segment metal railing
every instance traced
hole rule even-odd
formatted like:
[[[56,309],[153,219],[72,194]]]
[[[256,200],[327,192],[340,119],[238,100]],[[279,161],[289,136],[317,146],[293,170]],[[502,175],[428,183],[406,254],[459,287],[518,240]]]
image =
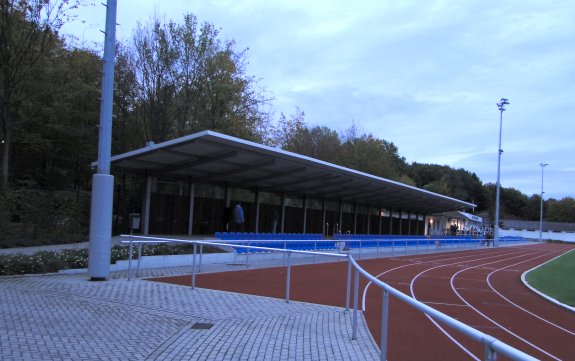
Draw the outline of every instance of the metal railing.
[[[201,270],[203,245],[223,247],[241,248],[261,252],[282,252],[287,255],[286,268],[287,268],[286,277],[285,299],[286,303],[290,301],[292,254],[301,254],[325,256],[346,259],[348,263],[347,272],[345,310],[349,313],[352,278],[353,270],[353,282],[352,341],[357,339],[360,274],[382,289],[382,319],[380,349],[380,360],[387,361],[387,343],[389,336],[388,328],[389,314],[389,299],[390,295],[448,327],[483,345],[484,351],[484,361],[496,361],[498,353],[514,360],[536,361],[537,359],[499,340],[445,314],[405,294],[376,278],[363,269],[356,261],[351,253],[347,254],[287,249],[283,248],[262,247],[225,242],[213,242],[125,235],[120,237],[130,239],[121,243],[129,243],[128,280],[131,280],[131,267],[134,242],[138,244],[138,275],[140,270],[142,244],[151,243],[180,243],[193,244],[192,273],[192,280],[191,287],[195,290],[196,282],[196,273]],[[198,267],[196,267],[196,257],[198,253],[198,245],[200,249]],[[245,253],[249,258],[249,252]],[[349,242],[354,240],[345,240]]]

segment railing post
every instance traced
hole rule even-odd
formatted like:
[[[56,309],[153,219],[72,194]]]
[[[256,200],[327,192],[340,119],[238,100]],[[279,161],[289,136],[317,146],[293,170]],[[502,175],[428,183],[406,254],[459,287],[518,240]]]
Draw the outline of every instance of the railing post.
[[[137,270],[136,277],[140,277],[141,262],[142,254],[142,242],[140,242],[138,248],[138,257]]]
[[[290,293],[291,273],[291,252],[288,252],[287,255],[287,266],[286,285],[286,303],[289,303],[290,297]]]
[[[199,259],[198,272],[201,273],[202,260],[203,252],[203,244],[200,244],[200,252]]]
[[[485,351],[485,361],[496,361],[497,359],[497,353],[491,348],[489,343],[486,343],[484,347]]]
[[[246,255],[246,268],[249,268],[249,260],[250,248],[245,249],[247,250]],[[248,239],[247,245],[248,247],[252,244],[251,243]]]
[[[196,279],[196,255],[197,245],[195,242],[193,245],[193,251],[192,278],[192,289],[195,289]]]
[[[132,280],[131,279],[131,270],[133,255],[132,257],[133,247],[133,239],[134,238],[130,237],[129,249],[128,262],[128,281]]]
[[[354,300],[353,321],[353,325],[352,340],[356,340],[357,339],[358,317],[358,306],[359,284],[359,272],[356,268],[355,270],[354,279]]]
[[[351,275],[352,269],[351,256],[352,255],[348,254],[348,264],[347,279],[346,298],[346,306],[345,311],[347,312],[349,311],[350,301],[351,281]]]
[[[382,295],[383,299],[382,304],[382,319],[380,347],[380,361],[386,361],[387,357],[387,351],[388,331],[389,309],[389,296],[388,291],[382,288]]]

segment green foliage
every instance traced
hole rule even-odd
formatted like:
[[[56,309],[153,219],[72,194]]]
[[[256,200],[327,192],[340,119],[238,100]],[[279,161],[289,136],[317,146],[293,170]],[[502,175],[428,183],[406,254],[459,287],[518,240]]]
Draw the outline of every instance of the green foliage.
[[[89,198],[89,192],[59,191],[47,191],[23,189],[19,189],[0,194],[0,239],[0,247],[15,247],[48,244],[57,244],[84,241],[87,233],[87,226]]]
[[[575,278],[572,276],[575,272],[575,251],[572,251],[527,274],[527,280],[531,286],[538,289],[544,293],[570,306],[575,306]]]
[[[481,181],[475,174],[463,169],[454,169],[450,167],[432,164],[427,164],[413,163],[409,168],[408,173],[415,182],[416,186],[430,191],[477,204],[479,209],[485,208],[485,197]]]
[[[33,71],[39,67],[39,63],[58,41],[57,32],[66,21],[70,20],[72,12],[82,4],[82,0],[1,0],[0,5],[0,128],[0,135],[3,139],[2,160],[2,171],[0,179],[0,190],[4,191],[8,189],[12,151],[12,143],[19,139],[15,129],[21,120],[19,109],[29,94],[22,89],[25,82],[33,78]]]
[[[87,50],[67,50],[60,44],[40,61],[42,67],[34,69],[34,77],[22,85],[27,95],[20,107],[20,120],[15,127],[16,140],[14,142],[13,161],[13,184],[20,187],[35,187],[53,189],[87,189],[90,181],[92,172],[90,164],[96,157],[97,135],[98,111],[101,75],[98,70],[101,65],[99,56]]]
[[[551,199],[547,201],[547,212],[545,217],[546,221],[555,222],[562,222],[575,223],[575,198],[571,197],[567,197],[560,200]]]
[[[86,268],[88,264],[88,249],[65,249],[57,252],[41,251],[32,255],[16,254],[0,254],[0,276],[27,274],[50,273],[65,269],[69,269]],[[142,246],[142,256],[165,255],[193,254],[193,245],[188,244],[182,245],[161,244],[147,244]],[[129,257],[129,246],[125,245],[117,245],[112,247],[111,254],[111,263],[115,263],[119,260],[127,260]],[[203,246],[203,253],[216,253],[221,252],[219,249],[208,246]],[[133,246],[133,259],[137,259],[138,255],[138,248]]]
[[[130,44],[124,44],[118,48],[118,66],[116,71],[117,89],[116,103],[120,111],[115,131],[126,136],[122,144],[115,144],[116,149],[140,147],[147,141],[160,142],[199,131],[209,129],[250,140],[263,142],[268,132],[268,116],[262,109],[269,101],[257,87],[255,78],[245,73],[246,64],[245,51],[236,52],[234,41],[220,41],[219,32],[213,25],[206,23],[199,25],[195,16],[187,14],[181,24],[156,17],[147,25],[139,24]]]

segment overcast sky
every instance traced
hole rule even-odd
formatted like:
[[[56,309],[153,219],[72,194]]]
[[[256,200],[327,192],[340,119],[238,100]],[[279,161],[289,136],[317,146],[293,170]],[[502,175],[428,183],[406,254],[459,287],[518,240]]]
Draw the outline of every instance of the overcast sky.
[[[223,39],[235,39],[238,51],[248,47],[249,73],[261,79],[260,85],[274,95],[273,108],[276,113],[292,114],[297,106],[304,111],[308,125],[325,125],[338,131],[346,130],[354,121],[365,132],[394,143],[409,162],[444,164],[476,173],[484,183],[496,183],[499,124],[499,113],[496,104],[502,96],[511,103],[503,114],[501,186],[516,188],[528,195],[541,192],[541,162],[550,164],[545,169],[545,198],[575,197],[575,0],[474,1],[396,1],[386,0],[372,1],[232,0],[226,1],[190,0],[118,0],[117,39],[124,42],[130,38],[137,22],[147,22],[154,13],[181,22],[185,13],[194,13],[200,22],[208,22],[220,28]],[[105,7],[98,5],[83,9],[76,23],[64,27],[64,32],[72,33],[81,41],[103,42]]]

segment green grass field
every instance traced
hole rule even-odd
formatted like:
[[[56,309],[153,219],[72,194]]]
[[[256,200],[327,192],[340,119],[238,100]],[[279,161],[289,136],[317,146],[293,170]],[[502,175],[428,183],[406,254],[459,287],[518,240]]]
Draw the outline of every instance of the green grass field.
[[[571,306],[575,306],[575,249],[568,253],[527,274],[526,278],[529,284],[533,287],[553,298],[563,303]]]

